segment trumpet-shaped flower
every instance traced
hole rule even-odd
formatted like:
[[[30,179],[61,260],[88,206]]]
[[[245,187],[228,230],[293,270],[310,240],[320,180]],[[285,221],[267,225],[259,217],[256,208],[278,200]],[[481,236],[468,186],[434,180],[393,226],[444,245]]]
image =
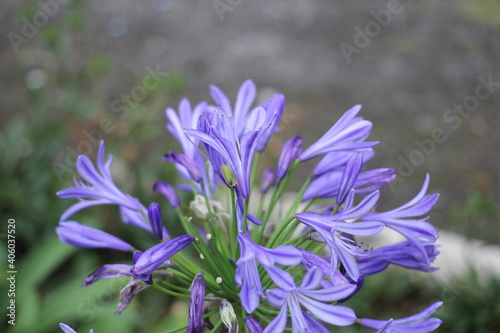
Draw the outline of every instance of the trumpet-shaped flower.
[[[439,198],[439,194],[426,195],[427,190],[430,178],[428,174],[420,191],[414,198],[405,204],[395,209],[381,213],[377,212],[369,213],[363,216],[363,220],[377,221],[382,222],[385,226],[398,232],[407,238],[421,253],[425,259],[425,264],[430,267],[431,261],[424,244],[436,242],[437,237],[437,233],[433,225],[426,221],[428,218],[417,219],[417,217],[427,214]]]
[[[328,132],[324,135],[315,143],[301,153],[298,159],[303,162],[318,156],[335,151],[349,151],[369,148],[379,143],[377,142],[364,142],[370,133],[372,126],[371,122],[367,121],[362,118],[356,116],[361,109],[361,105],[356,105],[346,112]]]
[[[203,142],[209,159],[215,171],[228,187],[232,187],[236,186],[240,193],[244,198],[248,198],[250,194],[250,176],[253,157],[260,137],[263,132],[260,130],[255,130],[247,132],[239,139],[237,138],[235,128],[228,117],[216,110],[199,118],[198,129],[186,129],[186,134],[190,137],[195,138]],[[229,174],[234,175],[234,180],[227,175]]]
[[[366,197],[359,203],[357,207],[352,208],[354,192],[352,190],[346,202],[344,211],[331,215],[320,215],[308,213],[302,213],[296,214],[296,219],[314,229],[324,240],[330,249],[331,255],[331,266],[332,270],[337,269],[338,261],[342,263],[347,273],[354,281],[358,280],[360,275],[355,256],[362,256],[368,254],[353,241],[352,236],[372,236],[379,233],[384,227],[383,223],[370,221],[362,222],[348,223],[344,221],[358,219],[374,207],[379,197],[379,191],[374,192]]]
[[[436,257],[440,253],[436,250],[438,246],[429,242],[423,242],[424,249],[426,250],[427,256],[423,256],[421,252],[410,241],[408,241],[398,243],[385,246],[370,251],[369,255],[359,258],[359,267],[362,274],[367,275],[377,273],[387,268],[391,264],[399,265],[406,268],[429,272],[435,271],[437,268],[429,266],[426,259],[429,258],[432,263]]]
[[[263,333],[276,333],[283,332],[286,326],[288,310],[290,313],[293,333],[306,332],[325,332],[326,328],[316,320],[309,316],[306,312],[301,310],[301,304],[312,314],[324,322],[338,326],[345,326],[353,324],[357,318],[353,310],[345,306],[328,304],[323,302],[332,302],[346,297],[353,293],[356,286],[348,284],[343,284],[324,289],[317,289],[323,277],[323,275],[320,269],[314,268],[306,273],[303,279],[301,286],[293,286],[285,289],[281,288],[271,289],[266,292],[266,300],[274,306],[281,308],[280,312],[270,323],[265,329]]]
[[[104,162],[104,143],[102,140],[99,147],[97,163],[98,169],[97,171],[89,158],[83,154],[79,156],[76,163],[76,169],[86,183],[75,179],[75,186],[69,188],[58,192],[57,195],[61,198],[89,198],[95,200],[83,200],[73,205],[65,212],[61,218],[64,221],[79,210],[95,205],[106,204],[114,204],[134,210],[140,210],[144,207],[137,200],[119,190],[113,182],[110,171],[112,156],[109,156],[106,162]]]
[[[105,149],[103,140],[101,141],[99,147],[97,159],[97,170],[89,158],[83,154],[79,156],[76,163],[76,169],[84,181],[74,179],[75,186],[60,191],[56,194],[61,198],[76,198],[80,200],[79,202],[74,204],[66,210],[61,217],[61,221],[65,221],[70,217],[77,212],[81,210],[95,205],[112,204],[120,206],[122,212],[141,212],[147,215],[147,210],[138,200],[123,192],[115,185],[111,175],[110,169],[112,160],[112,155],[108,156],[108,159],[104,163],[104,155]],[[151,232],[151,228],[144,218],[125,220],[123,221],[127,223],[133,223],[137,226]],[[91,199],[86,201],[84,198]]]
[[[313,170],[312,174],[317,177],[327,172],[338,170],[343,170],[347,162],[352,156],[354,154],[358,153],[362,155],[364,164],[368,161],[374,156],[374,152],[372,148],[368,148],[352,151],[336,151],[326,154],[320,161]]]
[[[244,233],[238,233],[238,241],[240,245],[241,251],[240,257],[236,263],[237,268],[235,277],[237,285],[241,288],[240,294],[241,304],[248,313],[252,313],[260,304],[260,297],[265,296],[257,267],[257,261],[263,266],[273,281],[280,286],[294,286],[294,282],[292,276],[287,272],[275,265],[278,264],[288,266],[299,264],[301,260],[301,254],[297,249],[291,246],[282,245],[272,249],[265,248],[256,244]]]
[[[442,321],[437,318],[429,318],[444,302],[436,302],[419,313],[406,318],[394,320],[385,321],[363,318],[359,321],[361,325],[374,330],[377,330],[377,333],[409,333],[420,332],[425,333],[430,332],[438,328]]]
[[[359,173],[359,174],[352,186],[356,194],[366,194],[383,188],[397,177],[394,169],[386,168],[380,168]],[[339,196],[340,192],[340,186],[343,174],[341,171],[337,170],[325,173],[319,177],[314,179],[308,187],[303,197],[303,201],[309,200],[315,197],[324,198],[331,198]]]

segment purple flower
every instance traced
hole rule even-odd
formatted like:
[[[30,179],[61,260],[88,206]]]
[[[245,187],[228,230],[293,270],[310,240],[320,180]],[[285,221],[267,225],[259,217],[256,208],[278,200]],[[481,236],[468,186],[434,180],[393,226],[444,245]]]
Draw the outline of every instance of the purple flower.
[[[428,257],[432,263],[439,253],[437,250],[437,245],[427,242],[422,243],[427,254],[424,258],[423,254],[410,242],[406,241],[385,246],[370,251],[368,256],[360,257],[359,266],[362,275],[368,275],[377,273],[387,268],[391,264],[399,265],[406,268],[429,272],[435,271],[437,268],[429,266],[426,262]]]
[[[69,326],[63,323],[60,323],[59,325],[63,332],[66,333],[77,333],[76,331]],[[88,332],[90,333],[94,333],[94,330],[92,329]]]
[[[210,109],[205,102],[198,104],[193,111],[189,102],[186,98],[180,102],[179,109],[179,116],[174,110],[170,108],[166,110],[166,115],[169,122],[167,128],[180,143],[184,152],[184,157],[170,156],[172,162],[174,162],[179,173],[187,180],[194,179],[197,183],[203,178],[203,185],[196,184],[199,193],[203,192],[201,186],[205,187],[208,193],[215,193],[215,188],[219,181],[214,175],[214,171],[211,165],[208,166],[209,180],[205,176],[204,171],[206,166],[205,161],[199,148],[199,139],[187,137],[184,129],[196,129],[198,125],[198,121],[201,114]],[[175,158],[179,159],[176,162]],[[192,188],[189,185],[189,190]]]
[[[328,198],[337,197],[340,192],[340,186],[343,174],[341,171],[335,170],[323,174],[319,177],[313,180],[304,194],[303,201],[309,200],[315,197],[324,198]],[[374,191],[382,189],[396,177],[396,173],[394,169],[384,168],[367,171],[360,173],[352,186],[355,190],[355,194],[362,194],[371,193]]]
[[[60,222],[59,226],[56,229],[60,241],[73,246],[85,248],[108,248],[123,251],[130,251],[133,247],[126,242],[112,235],[98,229],[80,224],[74,221],[68,221],[64,222]]]
[[[419,313],[409,317],[401,319],[385,321],[363,318],[359,321],[361,325],[381,333],[407,333],[420,332],[424,333],[433,331],[439,327],[442,321],[437,318],[429,318],[444,302],[436,302]]]
[[[148,208],[148,218],[154,235],[160,240],[163,238],[163,225],[161,212],[159,204],[155,202],[152,202]]]
[[[274,186],[275,184],[275,176],[274,172],[271,168],[267,168],[263,171],[260,190],[262,194],[266,194],[270,187]]]
[[[200,333],[204,331],[203,324],[203,311],[204,301],[206,286],[205,280],[202,273],[198,273],[195,277],[190,288],[191,296],[189,305],[188,324],[187,333]]]
[[[347,279],[335,268],[332,269],[330,262],[319,256],[308,251],[302,249],[298,249],[302,255],[302,261],[301,263],[307,271],[317,268],[321,270],[322,272],[330,281],[323,280],[319,283],[323,288],[327,288],[329,286],[349,283]]]
[[[249,316],[250,317],[246,317],[245,322],[246,325],[248,329],[249,333],[263,333],[263,329],[257,320]]]
[[[379,197],[379,191],[374,192],[363,199],[356,208],[352,208],[354,193],[352,190],[351,193],[347,199],[344,210],[333,215],[319,215],[308,213],[302,213],[296,214],[296,219],[314,229],[324,240],[330,249],[331,255],[331,266],[332,270],[336,269],[338,264],[338,259],[342,263],[348,275],[356,282],[359,278],[359,269],[356,261],[355,256],[362,256],[368,254],[356,244],[352,236],[372,236],[379,233],[384,227],[383,223],[369,221],[365,222],[346,223],[345,221],[358,219],[372,209],[375,205]]]
[[[118,306],[118,308],[115,314],[120,315],[126,308],[130,303],[133,298],[140,292],[150,286],[148,285],[142,284],[141,281],[132,279],[120,292],[120,300]]]
[[[286,245],[282,245],[272,249],[265,248],[256,244],[244,233],[238,233],[238,240],[241,250],[240,258],[236,261],[237,266],[235,278],[237,285],[241,288],[240,295],[241,303],[247,313],[251,313],[260,305],[260,299],[264,294],[262,285],[258,271],[256,262],[258,261],[265,269],[273,281],[279,286],[294,286],[294,282],[292,277],[289,273],[274,265],[277,264],[291,266],[299,264],[301,260],[301,254],[296,248]]]
[[[174,189],[169,183],[162,181],[156,181],[153,185],[153,190],[160,193],[165,196],[170,205],[171,206],[175,208],[179,206],[180,204],[180,200],[176,193]]]
[[[182,167],[189,174],[190,178],[196,182],[200,182],[204,179],[201,171],[199,165],[196,164],[194,160],[193,160],[187,156],[180,153],[172,152],[171,153],[165,154],[163,158],[163,161],[176,163],[176,165]]]
[[[264,133],[260,130],[254,130],[246,132],[240,139],[236,136],[236,132],[231,121],[228,117],[216,110],[203,116],[199,119],[198,129],[186,129],[186,134],[190,137],[195,138],[203,142],[209,159],[215,171],[228,187],[232,187],[236,185],[241,195],[245,198],[248,198],[250,193],[250,177],[252,162],[256,147],[261,134]],[[235,184],[228,179],[228,167],[234,176],[237,184]]]
[[[210,86],[210,92],[218,107],[223,111],[226,116],[231,116],[233,120],[237,135],[242,136],[246,126],[247,115],[256,97],[256,88],[254,83],[250,80],[246,80],[240,87],[236,101],[234,111],[229,100],[223,92],[217,86]]]
[[[107,264],[109,265],[104,265],[95,270],[93,273],[84,278],[83,287],[89,286],[98,281],[102,279],[106,279],[115,278],[126,276],[132,276],[131,270],[133,267],[132,265],[122,264]],[[140,252],[139,250],[135,252]]]
[[[372,125],[371,122],[367,121],[362,118],[356,116],[361,109],[361,105],[356,105],[346,112],[328,132],[315,143],[307,149],[299,156],[299,160],[303,162],[318,156],[335,151],[343,151],[364,149],[369,148],[379,143],[377,142],[364,142],[370,133]]]
[[[191,235],[183,235],[176,238],[163,242],[152,247],[142,253],[138,258],[132,269],[132,274],[134,278],[144,281],[150,284],[152,283],[152,273],[168,259],[186,247],[192,242],[193,238]]]
[[[437,238],[437,233],[433,225],[426,221],[427,217],[420,220],[415,218],[428,213],[439,198],[439,194],[426,195],[429,182],[429,175],[426,175],[425,181],[419,193],[411,200],[405,204],[397,208],[387,212],[379,213],[375,212],[366,214],[362,219],[364,220],[377,221],[384,223],[385,226],[398,232],[407,238],[421,253],[424,256],[426,265],[430,267],[431,261],[423,244],[434,243]]]
[[[263,333],[274,333],[283,332],[286,326],[288,310],[290,312],[292,327],[292,332],[327,332],[323,325],[301,310],[301,305],[322,321],[338,326],[345,326],[353,324],[356,319],[354,311],[348,307],[337,305],[326,304],[322,302],[332,302],[344,298],[352,293],[356,286],[348,284],[344,284],[324,289],[316,289],[320,284],[323,277],[321,270],[315,268],[306,273],[300,287],[295,286],[284,289],[283,288],[271,289],[266,292],[268,302],[274,306],[282,308],[279,313],[270,323],[265,329]]]
[[[302,150],[302,141],[301,137],[297,136],[287,141],[283,146],[281,155],[280,155],[276,169],[276,178],[283,179],[291,165],[297,158],[300,154]]]
[[[136,199],[124,193],[116,187],[112,179],[110,171],[112,156],[109,156],[104,164],[104,142],[101,140],[99,148],[97,161],[98,171],[97,171],[89,158],[83,154],[79,156],[76,163],[76,169],[85,182],[74,179],[75,186],[69,188],[58,192],[57,195],[61,198],[77,198],[81,200],[72,206],[61,216],[61,220],[65,221],[72,215],[80,210],[94,205],[109,204],[115,204],[133,210],[145,210],[144,206]],[[83,200],[83,198],[89,198],[94,200]]]
[[[166,127],[182,146],[185,155],[192,160],[196,160],[199,155],[197,148],[199,142],[190,140],[184,133],[184,129],[189,128],[196,128],[200,114],[204,112],[207,107],[207,103],[205,102],[200,103],[192,110],[189,100],[184,97],[179,104],[179,116],[173,109],[169,108],[166,109],[166,117],[169,122]]]
[[[312,173],[315,176],[320,176],[325,173],[335,170],[342,170],[347,162],[352,156],[354,154],[358,153],[362,154],[364,163],[370,160],[374,155],[373,148],[367,148],[365,149],[359,149],[354,152],[350,151],[336,151],[326,154],[316,166]]]

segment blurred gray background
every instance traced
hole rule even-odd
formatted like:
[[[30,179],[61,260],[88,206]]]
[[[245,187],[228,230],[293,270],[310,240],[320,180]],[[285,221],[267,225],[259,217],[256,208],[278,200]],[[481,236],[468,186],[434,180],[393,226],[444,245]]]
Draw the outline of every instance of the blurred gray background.
[[[407,198],[416,192],[427,172],[432,176],[431,191],[441,193],[437,211],[433,215],[434,222],[447,228],[464,228],[478,236],[478,231],[451,221],[450,211],[464,206],[472,194],[499,199],[498,183],[500,164],[499,145],[500,59],[500,5],[498,1],[447,0],[439,1],[250,1],[246,0],[190,1],[159,0],[139,1],[82,1],[54,0],[37,2],[4,1],[1,6],[2,33],[0,60],[2,95],[2,128],[6,128],[13,117],[21,114],[28,119],[34,114],[26,96],[42,90],[48,102],[49,119],[57,119],[65,110],[79,108],[77,119],[67,134],[96,127],[101,117],[109,117],[121,125],[112,103],[124,93],[130,93],[152,67],[168,73],[177,94],[153,92],[142,104],[148,107],[132,109],[133,117],[162,121],[163,109],[168,106],[175,108],[183,95],[193,102],[209,99],[208,86],[215,83],[233,99],[240,84],[247,78],[254,80],[264,96],[278,90],[287,96],[287,117],[270,154],[276,156],[283,141],[295,134],[302,135],[307,146],[332,125],[345,110],[356,104],[363,104],[362,116],[374,123],[372,139],[381,141],[372,167],[392,167],[398,169],[401,176],[386,196]],[[99,64],[94,71],[96,78],[70,92],[79,95],[74,104],[64,105],[65,81],[57,77],[63,71],[71,78],[78,78],[90,61],[99,56],[106,58],[105,74],[101,76]],[[135,135],[134,140],[139,144],[143,138],[139,132],[113,130],[106,138]],[[168,141],[170,136],[159,130],[157,139]],[[76,151],[76,140],[66,137],[60,147],[72,142]],[[488,232],[482,235],[492,241],[500,240]],[[36,33],[30,35],[27,21],[35,26]],[[64,161],[64,154],[54,155],[55,161]],[[161,121],[147,126],[163,127]],[[476,98],[477,89],[486,97]],[[461,113],[455,108],[465,104]]]
[[[146,196],[151,201],[151,182],[159,178],[167,180],[174,177],[161,161],[162,154],[179,147],[165,130],[165,107],[176,108],[182,97],[187,96],[193,104],[210,98],[208,86],[216,83],[233,101],[242,81],[251,78],[258,86],[260,100],[280,91],[288,98],[281,130],[271,143],[263,161],[272,166],[277,160],[283,143],[293,135],[303,135],[305,147],[314,142],[352,105],[363,104],[361,116],[373,122],[372,140],[381,141],[369,168],[390,167],[398,170],[399,178],[383,192],[382,209],[396,207],[417,193],[427,172],[431,174],[430,192],[442,194],[429,220],[437,226],[494,244],[500,243],[500,153],[500,1],[448,0],[434,1],[386,0],[364,1],[294,0],[280,1],[244,0],[119,0],[92,1],[51,0],[25,1],[3,0],[0,5],[0,111],[0,165],[1,169],[0,208],[6,219],[13,217],[18,221],[18,253],[27,257],[26,262],[41,262],[34,256],[44,242],[55,244],[54,228],[61,213],[71,203],[55,198],[55,192],[67,186],[75,172],[75,156],[83,152],[95,156],[98,139],[106,139],[107,151],[115,155],[116,179],[121,188],[139,197]],[[54,286],[64,282],[79,284],[82,276],[98,263],[113,258],[94,255],[93,262],[80,260],[51,283],[66,258],[62,255],[39,276],[39,304],[43,304]],[[51,311],[38,317],[19,318],[26,331],[56,331]],[[113,216],[108,211],[95,210],[101,215],[93,221],[113,230]],[[305,176],[312,166],[309,162],[298,174]],[[109,320],[103,319],[100,327],[107,327]],[[31,297],[23,304],[36,304]],[[162,312],[156,316],[168,321]],[[461,297],[461,303],[473,298]],[[59,306],[59,311],[73,306]]]

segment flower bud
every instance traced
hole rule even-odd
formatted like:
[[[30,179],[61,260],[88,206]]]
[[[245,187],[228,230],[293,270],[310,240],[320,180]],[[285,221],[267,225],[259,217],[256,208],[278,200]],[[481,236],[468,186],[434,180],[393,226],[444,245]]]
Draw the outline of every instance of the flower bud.
[[[189,305],[188,324],[187,333],[200,333],[204,332],[203,325],[203,312],[204,300],[206,288],[206,283],[202,273],[198,273],[194,279],[190,288],[191,293],[191,297]]]
[[[223,299],[220,306],[220,313],[221,319],[224,324],[228,329],[228,333],[238,333],[239,331],[239,324],[237,318],[237,317],[231,304],[227,299]]]
[[[263,330],[261,326],[258,322],[258,321],[251,317],[247,317],[245,320],[245,322],[249,332],[252,333],[262,333],[263,331]]]
[[[276,178],[283,179],[292,164],[298,157],[302,151],[302,141],[301,137],[297,136],[287,141],[283,146],[281,155],[280,155],[276,169]]]
[[[162,217],[160,207],[158,203],[154,202],[148,207],[148,215],[149,221],[151,225],[153,233],[157,238],[157,239],[161,240],[163,235],[163,230]]]
[[[262,194],[266,194],[270,187],[271,187],[275,185],[275,176],[273,171],[271,168],[267,168],[263,171],[260,190]]]

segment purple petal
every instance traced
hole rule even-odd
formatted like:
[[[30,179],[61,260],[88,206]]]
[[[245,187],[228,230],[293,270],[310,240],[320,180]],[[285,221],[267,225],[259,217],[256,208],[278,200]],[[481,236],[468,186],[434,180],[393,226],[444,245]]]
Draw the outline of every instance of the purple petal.
[[[292,164],[299,156],[302,150],[302,141],[301,137],[297,136],[290,139],[283,145],[281,154],[278,161],[276,169],[276,178],[283,179],[288,170]]]
[[[142,280],[146,282],[150,282],[150,275],[162,264],[171,257],[186,247],[192,242],[193,238],[191,235],[184,235],[158,244],[143,252],[134,266],[133,273],[134,278]]]
[[[106,279],[115,278],[126,276],[132,276],[131,270],[133,265],[121,264],[111,264],[109,265],[104,265],[100,267],[93,272],[89,275],[84,278],[83,287],[86,287],[102,279]]]
[[[363,164],[363,158],[360,153],[356,153],[351,157],[347,163],[341,179],[339,189],[339,193],[336,200],[337,205],[342,204],[353,187],[355,182],[358,177],[360,171]]]
[[[77,247],[88,248],[108,248],[123,251],[130,251],[133,247],[126,242],[116,237],[98,229],[79,224],[78,222],[71,221],[61,222],[59,227],[55,228],[61,242]]]
[[[258,321],[251,317],[246,317],[245,322],[246,325],[248,329],[249,333],[262,333],[263,331],[262,327],[261,326]]]
[[[286,303],[281,309],[279,313],[269,324],[264,330],[264,333],[281,333],[285,330],[287,319],[287,308]]]
[[[304,296],[299,294],[299,299],[300,303],[306,307],[310,312],[321,320],[328,323],[338,326],[345,326],[352,325],[356,320],[356,316],[354,312],[351,308],[345,306],[337,305],[333,305],[327,304],[314,300],[308,298]]]
[[[175,208],[179,206],[180,204],[180,200],[176,193],[174,189],[169,183],[162,181],[156,181],[153,185],[153,190],[164,195],[167,200],[171,206]]]

